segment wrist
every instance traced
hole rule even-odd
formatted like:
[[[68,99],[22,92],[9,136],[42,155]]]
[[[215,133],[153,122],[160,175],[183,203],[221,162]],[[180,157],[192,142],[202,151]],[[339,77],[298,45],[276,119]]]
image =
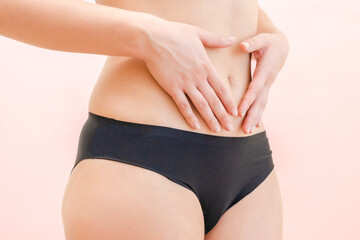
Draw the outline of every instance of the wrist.
[[[159,23],[166,21],[166,20],[151,14],[147,13],[141,15],[141,17],[134,22],[135,28],[137,29],[137,33],[135,39],[133,49],[134,50],[132,54],[135,57],[145,61],[153,56],[152,51],[153,43],[154,39],[151,37],[153,36],[152,32],[155,31],[162,31],[158,29],[159,25]]]

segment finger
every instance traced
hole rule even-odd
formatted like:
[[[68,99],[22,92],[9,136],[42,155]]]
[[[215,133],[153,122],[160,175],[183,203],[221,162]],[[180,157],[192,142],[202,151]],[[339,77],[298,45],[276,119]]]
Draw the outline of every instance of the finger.
[[[252,132],[256,124],[259,120],[259,118],[258,118],[261,106],[255,102],[255,103],[250,106],[248,113],[247,111],[246,117],[242,125],[242,128],[244,132],[248,134]]]
[[[260,49],[264,47],[266,47],[270,40],[270,36],[272,36],[268,33],[260,33],[250,38],[244,40],[240,42],[240,48],[244,51],[249,53]]]
[[[220,132],[221,129],[218,121],[211,110],[211,109],[208,103],[200,91],[195,87],[191,88],[185,89],[186,94],[189,96],[194,105],[207,123],[210,129],[215,132]]]
[[[226,130],[231,131],[233,128],[232,123],[222,103],[212,88],[207,81],[202,81],[197,87],[202,94],[210,105],[210,107],[220,123]]]
[[[230,36],[226,37],[209,31],[203,29],[199,27],[197,29],[199,37],[204,46],[211,47],[228,47],[234,44],[236,40],[236,37],[234,36]]]
[[[238,115],[237,106],[231,95],[230,89],[226,88],[223,83],[218,73],[213,65],[209,59],[208,77],[208,81],[210,85],[213,89],[224,106],[227,112],[235,117]]]
[[[258,101],[259,107],[260,107],[258,112],[258,116],[257,117],[258,121],[256,125],[256,127],[260,128],[261,124],[261,121],[263,113],[267,104],[268,98],[268,93],[269,89],[264,89],[263,91],[256,101]]]
[[[176,104],[190,126],[195,129],[200,129],[200,126],[199,121],[195,114],[194,113],[188,100],[185,95],[182,91],[177,91],[171,94],[171,95]]]
[[[239,115],[241,118],[245,116],[246,112],[251,104],[254,102],[260,93],[265,87],[266,83],[266,78],[264,70],[263,72],[261,66],[256,66],[254,73],[253,79],[251,81],[245,94],[242,99],[238,109]]]
[[[258,119],[258,120],[255,126],[256,127],[260,128],[261,120],[263,114],[264,108],[260,108],[259,113],[258,111],[258,116],[255,118]]]
[[[250,128],[250,133],[252,132],[255,126],[260,128],[260,123],[263,112],[267,103],[268,94],[268,90],[264,89],[260,94],[253,104],[251,106],[249,111],[249,115],[247,115],[247,121],[244,121],[243,128],[247,133]]]

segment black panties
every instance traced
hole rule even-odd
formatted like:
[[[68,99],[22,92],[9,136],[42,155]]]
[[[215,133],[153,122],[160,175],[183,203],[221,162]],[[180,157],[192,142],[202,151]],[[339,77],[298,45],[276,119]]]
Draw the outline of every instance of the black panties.
[[[210,135],[161,126],[144,124],[122,121],[102,116],[89,112],[88,118],[82,129],[80,136],[76,160],[72,171],[81,160],[98,158],[112,160],[134,165],[154,171],[166,177],[170,180],[194,192],[198,198],[202,208],[205,226],[205,234],[209,232],[216,224],[225,211],[241,200],[263,182],[270,173],[274,167],[272,155],[267,136],[265,131],[244,137],[230,137]]]

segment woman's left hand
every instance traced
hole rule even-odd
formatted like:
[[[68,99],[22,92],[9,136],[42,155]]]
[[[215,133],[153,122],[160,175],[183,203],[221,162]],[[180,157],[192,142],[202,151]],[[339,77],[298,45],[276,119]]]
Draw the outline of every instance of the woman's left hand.
[[[245,120],[243,121],[242,128],[245,133],[251,133],[255,126],[260,128],[260,125],[262,114],[267,103],[269,89],[275,80],[277,75],[283,66],[287,57],[289,50],[289,45],[288,40],[285,34],[279,30],[272,33],[260,33],[252,37],[242,41],[240,44],[241,49],[244,51],[252,54],[256,61],[256,67],[254,70],[253,78],[249,85],[247,90],[238,107],[238,111],[240,118],[246,116]]]

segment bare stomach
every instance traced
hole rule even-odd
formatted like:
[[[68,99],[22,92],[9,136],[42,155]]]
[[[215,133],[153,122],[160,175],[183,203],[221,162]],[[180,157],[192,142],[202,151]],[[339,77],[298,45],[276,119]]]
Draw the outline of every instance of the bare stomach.
[[[200,129],[196,130],[191,127],[182,115],[176,104],[167,92],[158,84],[149,71],[143,60],[137,58],[118,56],[120,57],[109,56],[106,61],[98,80],[91,94],[89,105],[89,111],[102,116],[124,121],[170,127],[199,133],[222,136],[248,136],[266,130],[262,121],[259,128],[255,128],[251,134],[245,134],[241,128],[244,119],[230,116],[234,127],[233,131],[226,131],[223,127],[219,133],[213,132],[207,125],[204,119],[191,102],[192,109],[200,122]],[[225,48],[205,48],[211,61],[221,77],[221,81],[229,88],[235,102],[238,106],[251,80],[250,54],[241,51],[238,45],[240,41],[255,34],[257,26],[257,2],[253,0],[235,0],[215,1],[211,0],[205,1],[200,0],[172,1],[166,0],[148,1],[97,1],[97,3],[129,10],[147,12],[171,21],[185,22],[200,27],[218,34],[237,36],[237,41],[233,46]]]

